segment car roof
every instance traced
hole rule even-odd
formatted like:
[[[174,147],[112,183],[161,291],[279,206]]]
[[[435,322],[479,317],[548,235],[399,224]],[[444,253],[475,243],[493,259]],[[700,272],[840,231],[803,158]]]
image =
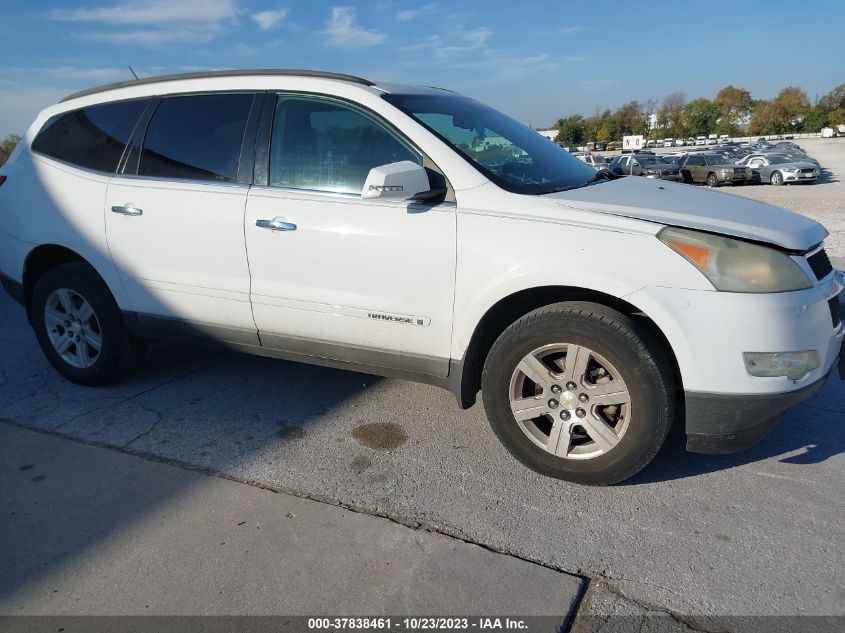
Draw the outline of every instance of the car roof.
[[[376,82],[353,75],[305,69],[236,69],[232,70],[220,70],[174,74],[140,78],[98,86],[72,93],[59,102],[62,103],[84,97],[131,87],[160,84],[188,80],[241,77],[282,77],[315,78],[355,84],[376,89],[382,92],[397,93],[425,94],[454,92],[446,89],[433,87],[409,85],[387,82]]]

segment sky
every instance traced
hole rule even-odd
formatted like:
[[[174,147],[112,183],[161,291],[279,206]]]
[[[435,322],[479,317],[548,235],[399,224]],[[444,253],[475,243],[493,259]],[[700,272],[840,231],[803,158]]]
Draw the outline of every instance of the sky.
[[[230,68],[305,68],[350,73],[370,79],[439,86],[475,97],[534,127],[550,127],[558,118],[578,112],[586,115],[636,99],[661,101],[669,92],[684,92],[688,98],[711,97],[727,83],[748,89],[755,98],[773,98],[783,86],[794,85],[806,90],[811,102],[845,80],[845,39],[842,35],[841,0],[817,0],[799,7],[793,1],[731,2],[717,10],[705,10],[700,2],[636,0],[619,1],[449,0],[440,2],[279,0],[0,0],[0,135],[23,133],[40,109],[79,89],[131,78],[129,64],[141,76]]]

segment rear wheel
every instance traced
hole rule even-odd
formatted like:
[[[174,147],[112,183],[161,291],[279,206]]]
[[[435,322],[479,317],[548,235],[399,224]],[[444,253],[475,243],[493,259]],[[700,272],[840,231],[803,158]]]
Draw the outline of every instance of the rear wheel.
[[[506,448],[522,463],[545,475],[585,484],[607,485],[629,478],[647,466],[664,442],[672,420],[674,395],[671,374],[661,350],[627,317],[607,307],[592,303],[566,302],[541,308],[516,321],[498,338],[486,360],[482,380],[483,402],[491,426]]]
[[[707,177],[706,182],[707,186],[712,187],[717,187],[719,183],[716,174],[711,172]]]
[[[783,185],[784,181],[782,173],[779,171],[773,171],[770,177],[770,181],[772,185],[777,186]]]
[[[129,333],[110,291],[89,266],[81,262],[72,262],[53,268],[40,277],[35,284],[30,305],[30,316],[39,343],[46,357],[56,370],[66,378],[76,383],[90,386],[106,384],[120,380],[137,364],[143,354],[143,343]]]

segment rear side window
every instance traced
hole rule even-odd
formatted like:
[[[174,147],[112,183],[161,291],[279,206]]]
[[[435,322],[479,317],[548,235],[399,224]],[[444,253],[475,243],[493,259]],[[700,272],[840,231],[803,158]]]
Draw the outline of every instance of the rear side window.
[[[254,96],[250,94],[218,94],[164,98],[153,115],[147,130],[139,164],[139,175],[180,179],[232,182],[236,181],[242,142]]]
[[[147,104],[148,100],[135,100],[93,106],[56,115],[48,120],[35,139],[31,150],[83,168],[110,173],[115,171],[121,156],[138,120]]]

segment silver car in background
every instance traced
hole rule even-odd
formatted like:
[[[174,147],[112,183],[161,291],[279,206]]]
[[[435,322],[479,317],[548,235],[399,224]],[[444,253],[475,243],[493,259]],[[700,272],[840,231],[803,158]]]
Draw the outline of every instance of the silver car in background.
[[[745,165],[751,169],[753,182],[770,183],[776,186],[794,182],[815,182],[821,173],[818,165],[805,161],[796,161],[784,155],[766,154],[764,155],[753,155],[747,158]]]
[[[608,161],[604,157],[590,154],[586,154],[582,155],[577,155],[577,158],[597,171],[608,168]]]

